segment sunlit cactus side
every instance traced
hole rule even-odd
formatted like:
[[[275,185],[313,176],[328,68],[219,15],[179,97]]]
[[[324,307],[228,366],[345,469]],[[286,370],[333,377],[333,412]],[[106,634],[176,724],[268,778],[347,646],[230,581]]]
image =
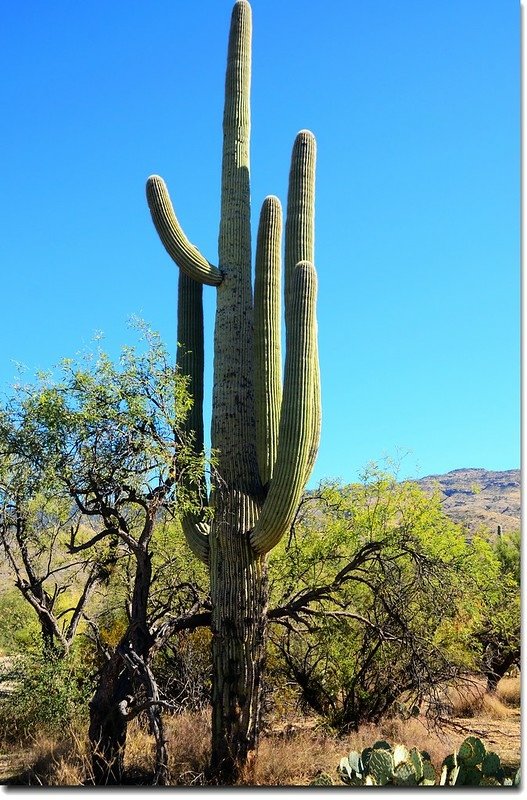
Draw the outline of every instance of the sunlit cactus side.
[[[202,400],[203,372],[202,284],[217,286],[211,444],[218,457],[207,506],[212,513],[183,520],[183,529],[191,551],[209,565],[211,581],[213,648],[213,765],[227,783],[244,764],[257,743],[259,698],[264,650],[267,595],[264,555],[275,546],[291,524],[318,450],[321,417],[316,314],[317,279],[314,267],[314,200],[316,145],[312,133],[301,130],[293,146],[285,224],[284,276],[281,265],[282,212],[278,199],[271,196],[265,199],[260,214],[255,265],[254,300],[251,276],[251,245],[249,167],[251,41],[251,9],[247,0],[237,0],[232,11],[225,89],[219,258],[218,266],[207,260],[187,238],[174,212],[164,180],[154,175],[147,182],[147,197],[153,221],[167,251],[180,269],[178,312],[178,364],[188,376],[195,401],[189,426],[194,424],[196,449],[203,446]],[[283,382],[280,325],[282,281],[286,327],[286,349]]]

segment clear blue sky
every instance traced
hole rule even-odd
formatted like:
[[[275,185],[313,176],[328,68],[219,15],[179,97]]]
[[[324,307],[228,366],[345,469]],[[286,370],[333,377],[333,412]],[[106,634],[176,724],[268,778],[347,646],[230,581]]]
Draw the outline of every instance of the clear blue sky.
[[[467,466],[506,469],[519,466],[519,4],[510,0],[366,1],[253,0],[252,195],[254,221],[264,195],[277,194],[285,202],[291,145],[298,129],[311,128],[318,140],[316,261],[319,275],[319,317],[323,402],[323,442],[312,481],[331,476],[351,481],[368,461],[407,450],[406,471],[419,476]],[[2,188],[0,197],[3,337],[0,364],[0,389],[7,395],[19,361],[31,369],[48,367],[88,346],[99,329],[112,356],[133,337],[126,323],[131,314],[141,315],[172,345],[175,341],[176,269],[164,251],[153,228],[144,197],[145,177],[154,172],[165,177],[186,233],[210,260],[217,259],[223,82],[231,0],[138,0],[80,3],[65,0],[5,3],[0,35]],[[207,288],[207,356],[211,359],[214,289]]]

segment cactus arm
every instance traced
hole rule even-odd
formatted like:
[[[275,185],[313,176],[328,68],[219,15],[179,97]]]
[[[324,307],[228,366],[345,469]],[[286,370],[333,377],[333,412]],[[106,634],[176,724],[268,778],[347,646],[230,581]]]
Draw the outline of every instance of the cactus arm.
[[[288,312],[287,301],[290,290],[290,286],[295,267],[300,261],[308,261],[315,264],[314,249],[314,209],[315,187],[316,142],[312,133],[307,130],[301,130],[297,135],[293,146],[289,179],[285,232],[285,257],[284,261],[285,281],[286,313],[286,327],[289,323],[290,316]]]
[[[320,370],[318,352],[318,342],[315,340],[315,352],[314,357],[315,363],[313,376],[312,399],[313,416],[312,433],[312,437],[309,454],[306,465],[306,470],[304,478],[306,484],[310,476],[318,454],[321,434],[321,420],[322,416],[321,405],[321,391]]]
[[[293,520],[304,486],[304,479],[313,439],[313,382],[315,369],[317,324],[316,319],[316,298],[317,282],[315,269],[310,262],[300,262],[294,271],[290,286],[290,324],[288,328],[283,401],[279,432],[278,452],[270,488],[259,518],[250,535],[251,545],[257,553],[264,554],[276,545]]]
[[[316,152],[316,140],[309,130],[302,130],[297,134],[293,147],[289,179],[285,233],[285,286],[286,308],[286,328],[289,323],[290,317],[287,300],[290,289],[291,277],[297,263],[301,261],[315,262],[314,252],[315,184]],[[317,456],[321,430],[321,405],[320,376],[317,341],[315,343],[315,369],[313,383],[313,396],[311,401],[314,414],[312,430],[313,437],[310,446],[310,454],[306,464],[305,483],[309,478]]]
[[[254,297],[254,341],[255,345],[254,380],[257,454],[260,477],[263,486],[267,487],[272,477],[277,451],[280,414],[282,396],[281,327],[280,281],[281,265],[280,254],[282,221],[281,206],[278,198],[271,196],[265,199],[261,211],[258,233],[256,255]]]
[[[163,179],[156,175],[152,175],[148,179],[146,187],[147,200],[155,227],[165,248],[178,267],[194,280],[198,282],[210,285],[219,285],[222,280],[222,274],[220,270],[206,260],[195,246],[189,242],[180,225],[174,212],[167,188]]]
[[[193,405],[184,424],[185,431],[193,436],[193,447],[196,454],[202,453],[204,448],[203,397],[204,350],[202,284],[193,280],[180,270],[178,284],[177,365],[180,371],[189,378],[189,392],[193,399]],[[200,559],[208,564],[209,554],[208,526],[195,515],[187,515],[182,518],[182,529],[190,549]],[[199,493],[206,503],[207,493],[204,473],[200,480]],[[191,490],[195,487],[190,485]]]
[[[204,563],[208,565],[210,553],[209,534],[209,526],[203,522],[186,516],[181,519],[182,528],[188,547],[195,556]]]
[[[177,345],[176,364],[181,373],[189,378],[188,389],[193,401],[192,407],[185,421],[184,427],[186,431],[194,433],[194,448],[197,453],[202,452],[204,444],[203,401],[204,347],[202,285],[188,277],[189,276],[180,270],[178,282]]]

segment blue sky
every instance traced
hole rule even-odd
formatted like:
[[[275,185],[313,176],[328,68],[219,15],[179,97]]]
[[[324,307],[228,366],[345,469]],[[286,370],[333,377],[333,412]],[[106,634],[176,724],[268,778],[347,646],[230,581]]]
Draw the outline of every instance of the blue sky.
[[[285,204],[291,145],[298,129],[311,128],[318,140],[316,261],[319,275],[319,318],[323,403],[323,439],[311,484],[324,476],[353,480],[368,461],[408,451],[402,470],[421,476],[461,467],[516,468],[519,461],[519,5],[509,0],[447,0],[443,2],[336,0],[327,5],[309,0],[253,0],[252,195],[254,222],[265,194],[277,194]],[[95,331],[104,331],[106,349],[113,355],[134,338],[126,323],[132,313],[144,317],[171,346],[175,341],[176,269],[157,240],[144,199],[145,177],[154,172],[165,177],[185,232],[212,262],[217,258],[223,83],[231,0],[169,0],[74,3],[60,0],[7,3],[0,32],[2,188],[0,203],[4,333],[0,361],[0,390],[9,395],[18,362],[32,370],[46,367],[89,346]],[[208,361],[212,355],[214,289],[206,290]]]

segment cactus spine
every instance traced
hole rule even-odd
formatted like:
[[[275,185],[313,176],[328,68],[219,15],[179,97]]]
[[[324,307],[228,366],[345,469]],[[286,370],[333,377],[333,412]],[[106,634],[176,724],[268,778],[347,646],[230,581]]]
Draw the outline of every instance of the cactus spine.
[[[177,220],[163,180],[153,175],[147,182],[147,198],[154,223],[164,246],[180,269],[178,300],[178,362],[189,378],[195,406],[188,424],[195,432],[196,448],[203,447],[202,405],[203,377],[202,283],[217,287],[211,441],[219,461],[209,500],[214,515],[209,527],[205,519],[185,518],[182,525],[190,549],[209,565],[212,603],[213,659],[213,731],[212,768],[221,782],[232,782],[251,758],[258,739],[260,685],[265,643],[267,592],[265,554],[276,545],[290,524],[316,457],[320,433],[320,393],[315,310],[317,283],[314,267],[314,209],[315,139],[309,131],[300,131],[293,146],[285,229],[285,290],[286,352],[283,388],[281,378],[280,286],[281,206],[276,197],[266,197],[261,210],[255,264],[254,303],[252,294],[249,166],[251,39],[251,9],[247,0],[237,0],[232,11],[225,89],[219,264],[213,266],[187,238]]]

